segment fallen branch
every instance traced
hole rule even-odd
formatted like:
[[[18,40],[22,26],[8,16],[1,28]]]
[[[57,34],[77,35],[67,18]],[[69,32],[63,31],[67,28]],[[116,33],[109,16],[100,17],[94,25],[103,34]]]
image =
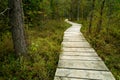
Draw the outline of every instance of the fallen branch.
[[[6,8],[5,10],[0,13],[0,15],[4,15],[5,12],[11,8]]]

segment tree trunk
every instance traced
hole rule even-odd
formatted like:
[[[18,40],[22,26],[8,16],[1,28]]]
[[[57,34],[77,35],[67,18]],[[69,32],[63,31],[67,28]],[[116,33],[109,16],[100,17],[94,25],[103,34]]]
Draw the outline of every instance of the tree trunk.
[[[97,25],[97,32],[99,33],[101,31],[102,21],[103,10],[104,8],[105,0],[102,0],[102,3],[100,11],[100,18]]]
[[[74,20],[74,0],[71,0],[71,2],[70,6],[71,4],[70,9],[70,15],[71,19],[69,20]]]
[[[91,10],[92,11],[90,16],[89,29],[89,33],[91,33],[91,29],[93,18],[94,13],[93,15],[93,13],[95,5],[95,0],[93,0],[93,2]]]
[[[15,52],[17,56],[24,55],[28,54],[27,53],[27,50],[25,40],[24,33],[24,29],[23,24],[24,26],[23,19],[23,11],[22,4],[22,0],[9,0],[9,9],[10,7],[9,16],[9,21],[11,28],[12,26],[11,32],[12,30],[12,36],[14,47]]]
[[[79,22],[80,19],[80,15],[79,17],[80,13],[80,0],[78,0],[77,12],[77,19]]]

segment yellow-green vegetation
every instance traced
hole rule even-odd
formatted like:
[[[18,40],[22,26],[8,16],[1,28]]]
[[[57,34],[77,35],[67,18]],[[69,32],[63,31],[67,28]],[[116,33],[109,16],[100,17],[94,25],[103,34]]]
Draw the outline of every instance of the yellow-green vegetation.
[[[89,33],[88,32],[88,25],[86,21],[85,22],[83,21],[82,31],[87,40],[91,43],[92,47],[96,50],[99,56],[103,59],[105,63],[113,74],[115,76],[116,80],[120,80],[120,70],[119,72],[120,68],[120,28],[118,26],[114,25],[109,25],[111,26],[105,25],[104,26],[103,24],[102,29],[100,33],[96,32],[96,27],[94,27],[95,25],[92,26],[92,30],[91,34]]]
[[[51,20],[45,23],[44,24],[44,25],[26,29],[27,36],[26,34],[27,39],[26,39],[28,46],[28,58],[25,58],[21,56],[20,58],[16,58],[13,52],[12,41],[10,32],[7,33],[3,35],[3,38],[1,39],[0,48],[0,80],[53,80],[54,75],[57,65],[59,55],[61,51],[61,44],[63,36],[64,30],[70,26],[66,23],[62,21],[58,20],[59,21]]]

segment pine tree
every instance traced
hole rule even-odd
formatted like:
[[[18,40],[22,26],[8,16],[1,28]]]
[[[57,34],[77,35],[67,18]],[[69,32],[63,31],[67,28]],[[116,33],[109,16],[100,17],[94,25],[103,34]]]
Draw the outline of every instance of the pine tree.
[[[12,36],[14,47],[14,48],[16,55],[20,56],[21,55],[26,55],[27,51],[25,40],[24,32],[23,23],[23,13],[22,4],[22,0],[9,0],[9,9],[10,7],[9,16],[10,25],[12,28],[11,32],[12,30]]]

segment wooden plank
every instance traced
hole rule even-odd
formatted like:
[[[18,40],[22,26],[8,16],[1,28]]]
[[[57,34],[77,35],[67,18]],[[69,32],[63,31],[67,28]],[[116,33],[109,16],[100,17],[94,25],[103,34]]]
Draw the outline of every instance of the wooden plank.
[[[83,35],[81,32],[64,32],[64,34],[78,34]]]
[[[82,33],[76,32],[64,32],[64,35],[67,36],[75,35],[76,36],[83,36]]]
[[[89,57],[91,56],[68,56],[60,55],[60,59],[71,60],[100,60],[102,59],[97,56],[93,57],[95,56],[91,57],[93,56]]]
[[[81,47],[79,48],[84,47],[82,48],[87,47],[91,47],[89,43],[87,42],[62,42],[62,46],[65,47],[73,47],[78,48]]]
[[[78,26],[73,27],[73,26],[67,29],[68,30],[78,30],[80,33],[79,29],[80,31],[80,27]]]
[[[73,39],[75,38],[71,39],[64,38],[63,41],[64,42],[83,42],[87,40],[84,39]]]
[[[112,72],[104,71],[99,71],[85,70],[81,70],[69,69],[65,69],[57,68],[56,75],[55,76],[65,77],[72,78],[78,78],[92,80],[98,80],[96,79],[101,80],[115,80],[112,74],[110,73]]]
[[[94,57],[97,56],[95,57],[99,56],[95,53],[97,52],[62,52],[61,55],[66,56],[85,56],[92,57],[90,56]]]
[[[79,36],[83,37],[84,36],[77,34],[79,35],[74,34],[70,35],[72,34],[67,35],[66,33],[64,36],[65,37],[75,37]]]
[[[65,39],[72,40],[76,41],[76,39],[79,40],[86,40],[83,36],[79,36],[79,39],[78,36],[64,36],[63,41]]]
[[[54,80],[88,80],[86,79],[80,79],[76,78],[78,79],[74,78],[62,77],[58,76],[60,77],[55,77]]]
[[[86,41],[86,39],[81,37],[82,38],[78,38],[72,37],[73,38],[65,37],[63,39],[63,43],[65,41],[69,41],[67,42],[72,41],[77,42],[80,41],[78,42],[85,41]]]
[[[63,39],[67,38],[68,39],[80,39],[78,40],[83,39],[85,39],[83,35],[79,35],[81,36],[71,36],[73,37],[68,36],[64,36]]]
[[[104,72],[104,70],[108,71],[108,69],[103,62],[104,61],[89,61],[75,60],[59,60],[58,68],[59,67],[66,68],[70,69],[68,68],[73,69],[77,69],[90,70],[99,70],[97,71],[103,70]]]
[[[94,52],[96,51],[92,48],[70,48],[62,47],[62,51],[65,52],[63,51],[68,52],[66,51],[73,52],[88,52],[86,53],[90,52]]]
[[[65,32],[80,32],[77,30],[68,30]]]

